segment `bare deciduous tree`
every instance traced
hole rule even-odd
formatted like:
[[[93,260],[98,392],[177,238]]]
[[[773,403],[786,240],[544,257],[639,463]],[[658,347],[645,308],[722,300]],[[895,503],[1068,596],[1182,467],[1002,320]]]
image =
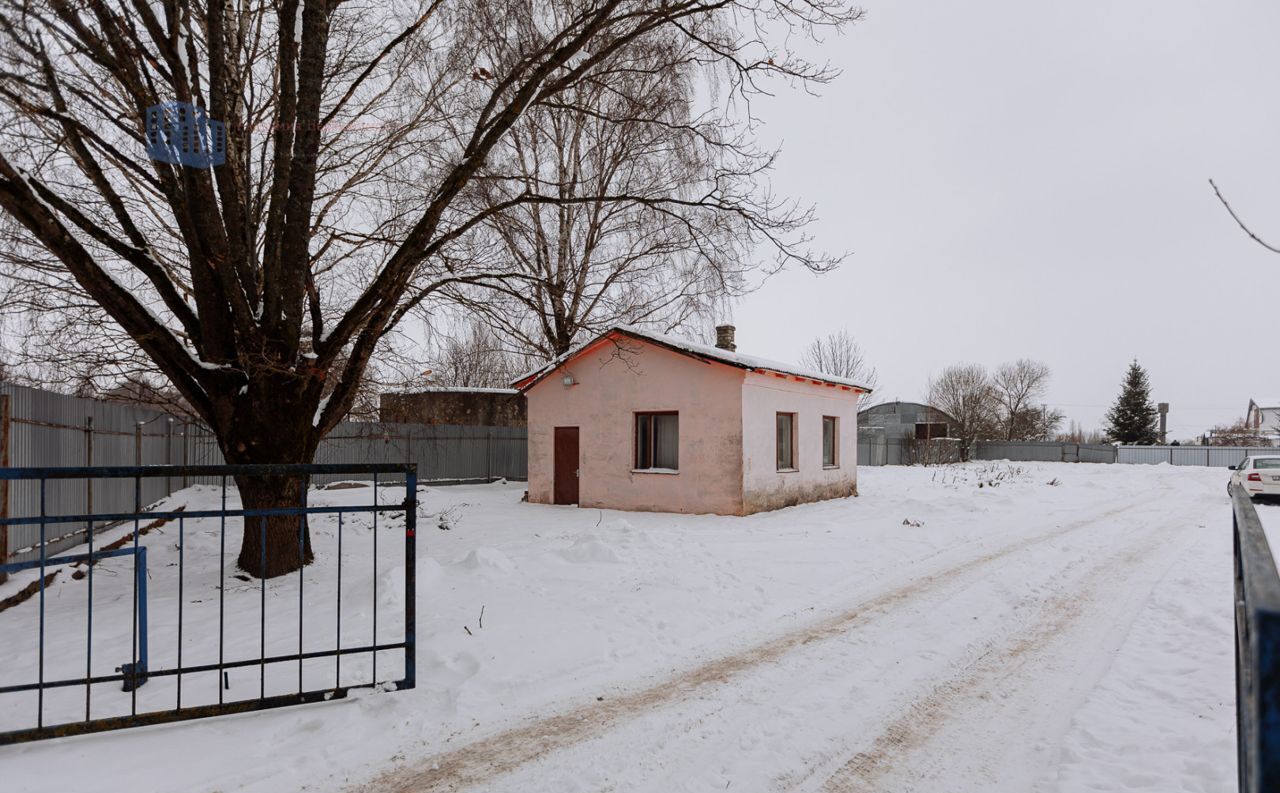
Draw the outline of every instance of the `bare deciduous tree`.
[[[440,342],[436,351],[430,359],[432,363],[429,382],[435,385],[477,388],[506,388],[517,377],[529,368],[524,360],[511,352],[490,326],[473,318]]]
[[[1045,364],[1027,359],[1001,364],[992,375],[983,366],[966,364],[948,367],[936,381],[930,381],[929,400],[932,405],[952,415],[958,423],[958,434],[967,452],[974,440],[993,438],[1022,441],[1051,439],[1065,418],[1063,412],[1035,403],[1043,398],[1051,372]]]
[[[1072,420],[1065,432],[1059,432],[1053,437],[1054,441],[1067,443],[1084,444],[1100,444],[1104,442],[1103,433],[1099,430],[1085,431],[1079,423]]]
[[[746,102],[772,74],[803,84],[827,80],[832,72],[784,51],[787,36],[846,25],[861,14],[840,0],[510,0],[389,4],[317,0],[200,4],[48,0],[0,0],[0,206],[22,230],[9,259],[19,303],[68,311],[118,341],[122,359],[135,349],[153,364],[212,429],[228,462],[293,463],[311,461],[320,438],[352,408],[371,357],[406,314],[437,292],[456,284],[525,279],[514,267],[489,270],[465,256],[467,236],[493,215],[523,206],[591,203],[591,189],[567,196],[553,180],[501,195],[483,181],[488,168],[502,168],[507,138],[528,112],[572,101],[578,86],[611,84],[633,70],[632,54],[649,45],[726,75],[723,94]],[[224,164],[189,168],[147,157],[147,109],[175,101],[202,108],[226,129]],[[811,259],[800,226],[774,225],[749,201],[712,183],[698,195],[662,193],[609,198],[654,207],[700,206],[734,215],[787,261]],[[299,549],[296,521],[285,518],[244,534],[238,565],[253,575],[268,577],[295,570],[311,558],[309,536]],[[304,483],[284,477],[237,480],[246,507],[295,506]]]
[[[843,329],[815,339],[805,348],[800,360],[804,366],[835,376],[849,379],[867,386],[874,390],[878,385],[878,373],[875,367],[869,362],[860,346],[847,330]]]
[[[1209,432],[1207,441],[1209,445],[1220,446],[1273,446],[1273,438],[1269,436],[1259,428],[1252,425],[1246,419],[1242,418],[1230,424],[1214,426]]]
[[[947,367],[937,378],[931,379],[927,387],[928,401],[930,405],[950,415],[955,422],[951,434],[960,439],[963,456],[967,458],[974,442],[979,439],[990,437],[999,423],[999,403],[995,397],[990,375],[984,367],[978,364],[958,364]]]
[[[1065,419],[1065,415],[1061,411],[1043,405],[1020,408],[1012,417],[1001,414],[1000,419],[1000,426],[1005,429],[1006,440],[1025,441],[1046,441],[1052,439]],[[1011,426],[1012,432],[1008,431]]]
[[[1043,398],[1050,378],[1050,371],[1047,365],[1030,359],[1021,359],[998,366],[991,378],[992,391],[1001,409],[1001,422],[1006,440],[1031,440],[1043,437],[1032,410],[1033,403]]]
[[[809,212],[776,203],[755,187],[772,165],[772,153],[753,150],[723,114],[693,112],[702,72],[698,46],[683,36],[667,35],[627,49],[621,56],[628,66],[608,82],[581,82],[561,93],[555,102],[529,109],[492,154],[467,198],[478,212],[497,206],[467,239],[464,254],[469,260],[491,262],[490,269],[514,268],[522,279],[454,285],[443,296],[467,306],[505,338],[547,360],[568,351],[578,339],[620,324],[645,325],[664,332],[680,329],[716,302],[741,293],[755,264],[747,251],[759,238],[801,228],[809,219]],[[818,272],[835,263],[792,250],[780,251],[783,258]],[[508,205],[520,195],[541,195],[549,200]],[[721,193],[713,202],[702,200],[711,188]]]

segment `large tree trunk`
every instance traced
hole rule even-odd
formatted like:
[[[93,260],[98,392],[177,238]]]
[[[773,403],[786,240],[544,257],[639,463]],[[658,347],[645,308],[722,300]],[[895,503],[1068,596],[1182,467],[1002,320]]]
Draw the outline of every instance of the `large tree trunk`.
[[[312,462],[321,431],[298,417],[314,415],[317,401],[304,395],[288,394],[282,388],[276,400],[252,400],[258,406],[248,413],[241,411],[234,421],[223,451],[227,461],[234,464],[304,464]],[[257,578],[270,578],[296,571],[314,560],[306,514],[272,516],[250,516],[244,518],[244,534],[237,563],[240,569]],[[277,475],[249,475],[234,477],[244,509],[299,509],[305,506],[309,477]]]
[[[244,517],[244,534],[237,565],[248,574],[258,578],[270,578],[296,571],[314,560],[306,514],[290,515]],[[265,476],[236,476],[236,482],[244,509],[300,508],[306,504],[305,492],[308,485],[307,477]]]

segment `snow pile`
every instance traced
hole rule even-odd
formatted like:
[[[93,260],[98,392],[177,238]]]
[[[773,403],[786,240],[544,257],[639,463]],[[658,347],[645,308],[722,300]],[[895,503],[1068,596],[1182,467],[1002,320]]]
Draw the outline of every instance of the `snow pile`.
[[[603,541],[600,537],[588,534],[579,537],[574,540],[571,546],[559,552],[562,557],[568,561],[578,563],[594,562],[598,563],[615,564],[623,561],[614,547]]]
[[[462,559],[455,566],[464,570],[481,574],[503,576],[515,570],[515,563],[503,552],[494,548],[480,547],[472,550]]]

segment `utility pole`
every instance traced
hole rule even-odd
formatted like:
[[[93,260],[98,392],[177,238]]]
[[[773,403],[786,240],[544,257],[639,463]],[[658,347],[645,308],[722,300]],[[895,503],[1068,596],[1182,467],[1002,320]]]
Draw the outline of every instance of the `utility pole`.
[[[1169,403],[1158,403],[1158,410],[1160,417],[1160,441],[1161,445],[1166,445],[1167,441],[1167,416],[1169,409]]]

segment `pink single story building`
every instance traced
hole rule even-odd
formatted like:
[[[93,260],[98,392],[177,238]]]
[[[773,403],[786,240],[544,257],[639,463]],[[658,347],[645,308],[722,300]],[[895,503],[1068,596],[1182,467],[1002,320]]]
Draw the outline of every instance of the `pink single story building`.
[[[717,327],[717,346],[711,347],[627,326],[617,327],[518,380],[514,385],[527,397],[529,501],[611,509],[740,515],[813,501],[857,494],[857,418],[859,397],[870,389],[842,378],[737,353],[732,325]]]

